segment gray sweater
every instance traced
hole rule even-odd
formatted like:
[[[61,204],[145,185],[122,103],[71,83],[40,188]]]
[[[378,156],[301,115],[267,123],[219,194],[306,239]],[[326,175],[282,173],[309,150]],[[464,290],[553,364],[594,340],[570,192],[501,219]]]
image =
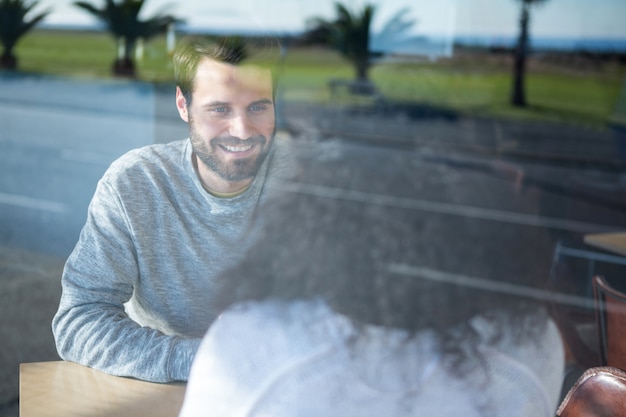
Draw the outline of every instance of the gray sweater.
[[[187,379],[192,360],[202,337],[217,314],[212,307],[212,291],[216,275],[235,263],[245,252],[250,223],[260,200],[266,197],[273,182],[267,178],[279,177],[285,157],[284,147],[276,137],[272,150],[249,189],[243,194],[233,198],[215,198],[204,190],[191,163],[192,150],[189,139],[164,145],[153,145],[129,152],[113,163],[100,181],[89,207],[87,220],[75,249],[68,259],[62,277],[63,293],[52,326],[58,352],[63,359],[80,363],[115,375],[128,376],[150,381],[163,382]]]

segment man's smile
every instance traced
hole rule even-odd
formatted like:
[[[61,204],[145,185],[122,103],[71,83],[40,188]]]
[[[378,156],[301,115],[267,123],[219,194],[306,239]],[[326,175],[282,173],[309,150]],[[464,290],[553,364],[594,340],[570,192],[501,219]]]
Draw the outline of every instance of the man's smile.
[[[220,145],[222,148],[229,152],[236,153],[240,153],[245,152],[253,148],[253,144],[250,144],[246,145],[241,145],[237,146],[229,145]]]

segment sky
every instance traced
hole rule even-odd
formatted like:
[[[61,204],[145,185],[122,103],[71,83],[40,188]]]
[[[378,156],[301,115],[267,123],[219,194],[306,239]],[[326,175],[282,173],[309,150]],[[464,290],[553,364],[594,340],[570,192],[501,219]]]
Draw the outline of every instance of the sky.
[[[198,0],[147,0],[142,12],[145,17],[159,11],[165,11],[185,20],[188,28],[194,30],[212,29],[217,31],[230,30],[247,30],[281,32],[303,31],[307,19],[316,16],[330,18],[334,15],[334,0],[230,0],[226,1]],[[374,32],[379,31],[390,18],[404,8],[409,8],[405,18],[416,20],[410,32],[415,35],[508,37],[517,34],[520,5],[520,0],[369,0],[378,7],[373,25]],[[531,32],[533,36],[571,38],[611,38],[626,39],[626,0],[549,0],[532,9]],[[53,10],[43,23],[55,25],[90,25],[96,22],[89,14],[73,5],[73,0],[40,0],[37,10],[49,7]],[[364,4],[365,0],[346,0],[342,2],[356,8]],[[104,4],[104,0],[90,0],[97,6]]]

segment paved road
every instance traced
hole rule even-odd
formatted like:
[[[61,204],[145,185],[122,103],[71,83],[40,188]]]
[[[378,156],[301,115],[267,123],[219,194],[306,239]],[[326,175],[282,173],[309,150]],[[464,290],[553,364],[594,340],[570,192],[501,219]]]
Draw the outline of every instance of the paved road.
[[[173,98],[169,101],[162,89],[155,89],[152,85],[119,81],[90,82],[38,77],[6,77],[0,77],[0,164],[3,174],[0,180],[0,243],[66,257],[74,244],[85,218],[87,206],[98,180],[111,162],[126,151],[149,144],[186,137],[186,125],[177,118]]]
[[[497,279],[504,274],[516,274],[520,282],[538,276],[548,278],[555,243],[582,244],[583,233],[626,229],[626,178],[614,131],[577,130],[560,132],[578,144],[595,140],[594,152],[570,145],[572,163],[553,155],[567,156],[565,152],[553,152],[560,131],[551,127],[527,127],[435,115],[418,117],[405,113],[353,113],[332,107],[314,110],[295,105],[282,106],[281,127],[289,128],[305,178],[284,185],[291,191],[345,204],[355,204],[406,225],[413,250],[399,260],[398,271],[432,279],[460,279],[471,283]],[[113,159],[133,147],[185,137],[186,126],[176,118],[171,85],[154,89],[142,84],[74,82],[25,78],[14,80],[0,79],[0,237],[1,333],[0,415],[17,415],[17,363],[56,358],[48,324],[58,301],[60,268],[79,235],[96,182]],[[535,149],[536,157],[509,151]],[[542,132],[544,140],[537,142],[537,131]]]

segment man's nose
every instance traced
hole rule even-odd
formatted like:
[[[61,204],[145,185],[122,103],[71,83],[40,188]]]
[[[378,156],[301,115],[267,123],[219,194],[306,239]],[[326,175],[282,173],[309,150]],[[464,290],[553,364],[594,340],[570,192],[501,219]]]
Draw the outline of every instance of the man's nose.
[[[247,115],[238,115],[230,120],[229,133],[232,137],[236,137],[243,140],[248,139],[253,136],[254,136],[255,132],[254,126],[249,121]]]

